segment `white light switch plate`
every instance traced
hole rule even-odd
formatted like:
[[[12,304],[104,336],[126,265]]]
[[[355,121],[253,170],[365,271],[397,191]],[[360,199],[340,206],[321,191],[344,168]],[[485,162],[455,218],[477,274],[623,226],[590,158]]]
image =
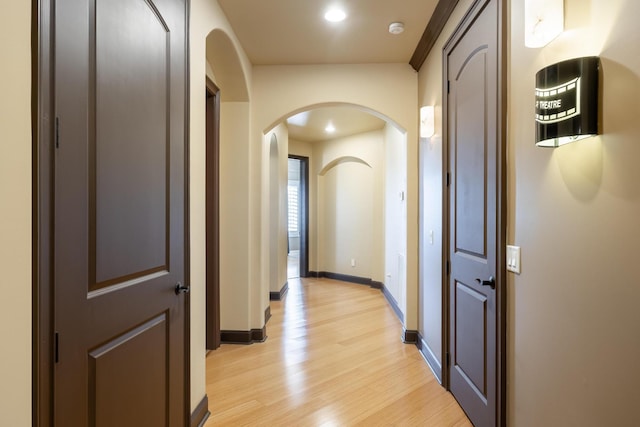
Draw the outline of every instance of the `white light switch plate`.
[[[507,266],[507,270],[515,273],[520,275],[521,269],[521,260],[520,247],[516,246],[507,245],[506,258]]]

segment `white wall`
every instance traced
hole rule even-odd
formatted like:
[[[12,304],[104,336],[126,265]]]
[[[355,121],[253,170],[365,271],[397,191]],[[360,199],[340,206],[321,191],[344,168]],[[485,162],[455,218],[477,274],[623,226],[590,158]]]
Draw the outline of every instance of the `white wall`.
[[[272,66],[256,66],[253,70],[252,112],[253,128],[265,132],[291,114],[317,105],[337,103],[347,103],[365,107],[392,120],[407,132],[407,216],[408,220],[407,241],[407,306],[405,324],[406,329],[417,329],[417,276],[418,272],[417,253],[417,168],[417,133],[418,111],[416,94],[417,90],[417,74],[408,64],[363,64],[359,65]],[[267,258],[268,247],[262,244],[263,259]],[[255,139],[258,145],[262,139],[262,135],[256,134]],[[267,201],[263,199],[263,207],[267,205]],[[256,165],[259,169],[264,166]]]
[[[407,183],[406,178],[406,136],[392,125],[386,124],[384,131],[384,225],[384,284],[396,301],[401,311],[406,314],[406,253],[407,231],[406,198]]]
[[[442,94],[443,90],[442,51],[446,42],[472,3],[472,0],[460,0],[419,72],[419,106],[431,105],[435,107],[435,133],[430,139],[422,139],[420,143],[420,160],[422,164],[423,172],[420,178],[421,192],[421,217],[424,227],[421,231],[423,243],[420,247],[420,280],[419,331],[428,349],[441,364],[442,360],[442,243],[443,236],[442,199],[443,195],[442,190]],[[429,231],[433,231],[433,244],[430,239]]]
[[[31,2],[3,2],[0,14],[0,50],[2,57],[2,77],[0,81],[0,144],[2,151],[0,158],[0,269],[3,275],[0,284],[5,303],[0,313],[0,336],[2,340],[2,362],[0,366],[0,426],[31,426],[31,341],[32,331],[31,315],[32,280],[31,269],[31,173],[31,74]]]
[[[509,242],[522,247],[522,275],[510,275],[508,286],[508,383],[509,424],[521,427],[547,425],[598,426],[630,426],[638,424],[637,407],[640,397],[638,361],[640,357],[640,309],[640,281],[636,267],[640,237],[640,169],[637,164],[640,157],[640,25],[640,3],[635,0],[565,0],[565,32],[545,48],[528,50],[523,43],[523,0],[513,0],[511,4],[509,126],[508,142],[509,158]],[[602,135],[555,149],[534,147],[534,74],[543,67],[562,60],[586,55],[599,55],[602,61],[603,91]]]

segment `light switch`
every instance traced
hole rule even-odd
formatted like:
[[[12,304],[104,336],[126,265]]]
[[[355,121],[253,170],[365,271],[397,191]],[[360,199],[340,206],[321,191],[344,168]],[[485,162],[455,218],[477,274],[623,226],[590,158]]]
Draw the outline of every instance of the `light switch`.
[[[521,269],[521,260],[520,247],[516,246],[507,245],[506,258],[507,266],[507,270],[515,273],[520,275]]]

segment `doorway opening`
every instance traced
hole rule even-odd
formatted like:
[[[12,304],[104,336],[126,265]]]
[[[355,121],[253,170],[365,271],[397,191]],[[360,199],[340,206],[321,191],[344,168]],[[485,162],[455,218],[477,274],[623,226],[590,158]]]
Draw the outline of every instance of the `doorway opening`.
[[[309,276],[308,259],[308,158],[300,156],[288,155],[287,207],[287,278],[290,279]]]

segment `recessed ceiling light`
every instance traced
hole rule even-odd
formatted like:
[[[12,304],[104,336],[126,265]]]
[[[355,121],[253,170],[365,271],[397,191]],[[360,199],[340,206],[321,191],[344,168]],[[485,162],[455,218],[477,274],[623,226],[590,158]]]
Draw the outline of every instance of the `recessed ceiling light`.
[[[332,123],[329,123],[325,129],[326,132],[329,133],[334,133],[336,130]]]
[[[343,21],[346,17],[346,13],[342,9],[332,8],[325,13],[324,17],[327,21],[332,22],[339,22]]]

